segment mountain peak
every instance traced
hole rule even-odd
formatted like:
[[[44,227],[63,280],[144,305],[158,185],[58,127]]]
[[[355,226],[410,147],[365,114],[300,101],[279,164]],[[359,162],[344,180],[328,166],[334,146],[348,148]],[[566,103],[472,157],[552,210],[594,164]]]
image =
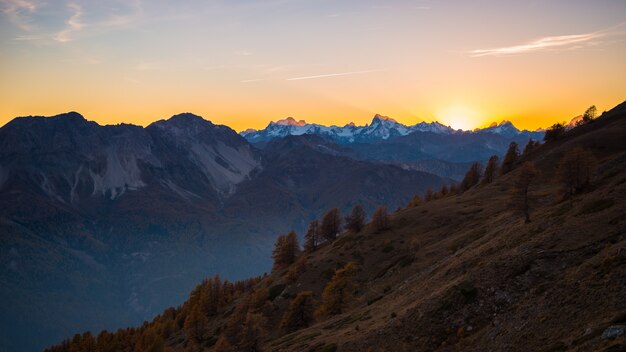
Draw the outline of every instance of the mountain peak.
[[[69,112],[57,115],[51,117],[52,119],[67,120],[85,120],[85,118],[79,113],[75,111],[71,111]]]
[[[245,130],[240,133],[243,134],[243,135],[257,132],[259,130],[257,130],[253,128],[249,128]]]
[[[207,121],[202,117],[189,112],[183,112],[185,113],[180,113],[172,116],[166,121],[182,121],[186,120],[197,121]]]
[[[287,118],[279,120],[275,122],[272,121],[271,125],[272,124],[284,126],[303,126],[307,124],[304,120],[297,121],[292,117],[287,117]]]
[[[372,124],[377,121],[389,121],[397,124],[398,122],[394,119],[390,117],[381,115],[380,114],[376,114],[372,120]]]

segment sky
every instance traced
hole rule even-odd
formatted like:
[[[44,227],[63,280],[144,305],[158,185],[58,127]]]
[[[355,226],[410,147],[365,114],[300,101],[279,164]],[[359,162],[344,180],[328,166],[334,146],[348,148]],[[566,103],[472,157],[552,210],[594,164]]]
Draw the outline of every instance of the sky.
[[[377,112],[407,124],[437,120],[451,127],[469,129],[508,119],[521,128],[536,129],[580,115],[593,103],[601,113],[626,100],[626,0],[529,0],[525,1],[415,0],[93,0],[0,0],[0,126],[19,115],[52,115],[74,110],[101,124],[134,123],[142,126],[181,112],[191,112],[238,130],[265,127],[269,121],[291,116],[320,124],[368,123]]]

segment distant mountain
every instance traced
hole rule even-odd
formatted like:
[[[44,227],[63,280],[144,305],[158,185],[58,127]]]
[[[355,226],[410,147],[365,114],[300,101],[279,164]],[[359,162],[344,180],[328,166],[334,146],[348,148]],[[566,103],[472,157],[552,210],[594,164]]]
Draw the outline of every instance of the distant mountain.
[[[411,126],[404,125],[391,118],[376,114],[369,125],[361,126],[356,126],[353,122],[342,127],[336,126],[325,126],[317,124],[309,124],[302,120],[298,121],[290,117],[276,122],[271,122],[264,130],[246,130],[240,134],[252,143],[258,143],[265,142],[274,138],[284,137],[290,135],[317,134],[329,137],[340,143],[372,142],[382,140],[386,140],[394,137],[405,136],[415,131],[447,134],[456,133],[453,129],[437,122],[429,123],[424,122]]]
[[[353,151],[327,137],[310,135],[273,138],[261,151],[230,128],[214,124],[189,112],[156,122],[144,128],[128,124],[101,126],[74,112],[51,117],[19,117],[0,128],[0,261],[4,264],[0,274],[0,327],[9,338],[0,341],[0,350],[35,350],[76,330],[96,330],[139,323],[168,306],[179,304],[196,281],[216,273],[234,279],[260,274],[270,268],[270,254],[275,237],[294,228],[301,236],[308,223],[331,207],[338,206],[344,213],[359,202],[370,212],[380,204],[393,209],[406,204],[412,196],[452,181],[428,173],[357,159]],[[299,122],[289,122],[277,126],[300,128]]]
[[[470,131],[455,130],[436,121],[429,123],[423,122],[409,126],[402,124],[391,118],[376,114],[369,125],[362,126],[356,126],[353,122],[342,127],[336,126],[325,126],[318,124],[308,124],[303,120],[297,121],[291,117],[271,123],[264,130],[257,130],[251,129],[241,132],[242,136],[252,143],[262,143],[275,138],[279,138],[291,135],[316,134],[328,137],[341,144],[360,143],[372,143],[404,136],[418,132],[427,132],[444,135],[482,133],[489,133],[510,138],[522,138],[538,140],[543,139],[543,132],[534,132],[517,129],[509,120],[493,124],[487,128]]]
[[[298,121],[292,118],[272,122],[263,130],[250,130],[242,132],[241,135],[256,146],[262,148],[272,140],[289,136],[314,135],[323,137],[327,145],[335,143],[335,152],[349,157],[398,165],[404,168],[423,171],[458,180],[462,178],[469,164],[475,161],[484,162],[492,155],[503,155],[511,142],[515,141],[522,149],[530,139],[542,141],[544,132],[536,131],[518,130],[509,120],[493,124],[487,128],[470,131],[455,130],[437,122],[427,123],[423,122],[410,126],[406,126],[388,117],[376,115],[370,124],[363,126],[357,126],[352,123],[343,127],[309,124],[302,120]]]
[[[513,138],[518,137],[522,137],[535,140],[542,140],[543,138],[544,132],[540,131],[536,131],[520,130],[515,127],[512,122],[506,120],[499,123],[492,123],[489,127],[475,130],[474,132],[481,133],[490,133],[500,135],[506,137]]]

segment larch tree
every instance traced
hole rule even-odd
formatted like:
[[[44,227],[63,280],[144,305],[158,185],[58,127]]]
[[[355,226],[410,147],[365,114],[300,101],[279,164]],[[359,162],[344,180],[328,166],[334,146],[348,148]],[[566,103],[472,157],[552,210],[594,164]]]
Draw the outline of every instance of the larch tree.
[[[346,217],[346,228],[350,231],[354,233],[358,233],[364,227],[366,215],[364,210],[361,205],[354,206],[350,215]]]
[[[556,141],[565,131],[565,127],[566,127],[564,123],[555,123],[555,124],[548,128],[545,132],[544,136],[544,140],[545,142],[549,142]]]
[[[335,240],[337,236],[341,229],[342,221],[339,209],[337,208],[333,208],[326,213],[323,218],[320,227],[320,231],[321,237],[325,239],[326,241],[331,242]]]
[[[522,153],[522,158],[528,157],[540,144],[540,143],[531,139],[530,139],[526,145]]]
[[[318,247],[319,243],[319,223],[316,219],[310,223],[304,238],[304,251],[309,252],[315,251]]]
[[[427,202],[429,202],[433,200],[434,198],[434,193],[432,189],[430,188],[428,188],[425,193],[424,197],[424,201]]]
[[[590,186],[593,175],[597,167],[597,161],[591,152],[581,147],[576,147],[567,152],[561,159],[558,165],[557,174],[557,179],[563,187],[564,192],[568,197],[583,191]]]
[[[377,208],[373,214],[372,219],[372,223],[376,232],[380,232],[389,228],[390,224],[389,215],[386,207],[382,206]]]
[[[411,200],[408,205],[409,208],[416,207],[420,205],[422,201],[419,195],[414,195],[414,196]]]
[[[464,177],[461,183],[461,188],[463,192],[465,192],[479,183],[481,176],[481,165],[475,161],[470,167]]]
[[[587,123],[592,121],[596,118],[597,114],[597,109],[595,105],[591,105],[584,113],[582,119],[583,123]]]
[[[519,158],[519,153],[518,144],[515,142],[511,142],[505,155],[500,168],[500,175],[504,175],[513,170]]]
[[[345,311],[353,301],[356,288],[357,288],[355,279],[357,271],[357,265],[353,262],[349,262],[343,267],[335,271],[335,273],[329,282],[325,287],[322,294],[322,303],[315,313],[318,316],[336,315]]]
[[[443,185],[440,190],[439,193],[440,197],[446,197],[449,193],[449,189],[447,185]]]
[[[187,317],[184,324],[184,328],[186,332],[189,339],[196,342],[200,342],[204,340],[208,329],[209,323],[208,318],[201,312],[200,307],[197,305],[193,307],[190,313]]]
[[[291,301],[287,310],[283,316],[280,323],[280,327],[288,333],[290,333],[309,326],[313,323],[314,319],[313,292],[309,291],[298,292],[295,298]]]
[[[485,168],[485,169],[481,183],[483,185],[491,183],[494,181],[499,165],[499,159],[497,155],[492,155],[489,159]]]
[[[277,238],[273,252],[272,257],[274,261],[273,269],[277,270],[285,268],[295,262],[296,258],[299,254],[300,250],[298,241],[296,233],[292,231],[287,235],[282,235]]]
[[[258,314],[254,314],[248,311],[245,322],[242,328],[241,339],[238,344],[237,351],[246,352],[257,352],[261,351],[260,345],[262,322],[262,317]]]
[[[511,190],[510,205],[516,210],[523,215],[526,223],[530,223],[530,202],[531,204],[530,188],[540,173],[539,172],[532,162],[525,162],[520,169],[518,174],[514,180],[513,186]]]

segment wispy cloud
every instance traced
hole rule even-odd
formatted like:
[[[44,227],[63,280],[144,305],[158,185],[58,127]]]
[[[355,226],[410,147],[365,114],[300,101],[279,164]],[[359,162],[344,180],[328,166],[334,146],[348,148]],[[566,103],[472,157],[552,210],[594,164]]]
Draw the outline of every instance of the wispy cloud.
[[[20,0],[0,0],[0,4],[2,5],[2,11],[9,21],[19,28],[24,31],[32,31],[33,28],[29,14],[34,13],[37,9],[37,5],[34,1]]]
[[[497,56],[505,56],[542,51],[569,50],[582,48],[591,45],[598,44],[601,39],[610,35],[624,34],[624,32],[615,30],[623,25],[621,24],[611,28],[600,31],[581,34],[543,37],[523,44],[496,48],[471,50],[469,53],[471,57]]]
[[[246,80],[241,80],[240,83],[249,83],[265,81],[268,79],[248,79]]]
[[[72,11],[72,14],[66,22],[66,27],[55,35],[53,39],[58,42],[64,43],[72,40],[72,34],[80,29],[85,25],[81,22],[81,18],[83,14],[82,7],[75,3],[70,3],[66,6]]]
[[[305,76],[289,78],[285,79],[288,81],[292,81],[303,80],[323,78],[332,77],[352,75],[362,74],[369,73],[377,72],[381,71],[385,71],[387,69],[373,69],[371,70],[366,70],[346,72],[334,73],[324,74],[309,76]]]

